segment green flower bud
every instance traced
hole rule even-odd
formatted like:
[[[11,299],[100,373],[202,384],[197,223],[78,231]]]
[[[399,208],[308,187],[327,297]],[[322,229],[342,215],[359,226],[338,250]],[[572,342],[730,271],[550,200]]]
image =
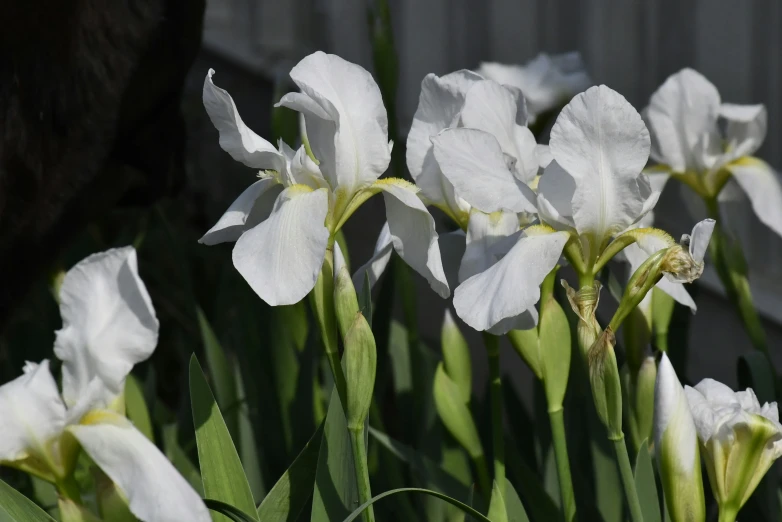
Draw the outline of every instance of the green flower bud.
[[[609,439],[614,440],[621,440],[624,436],[622,430],[622,396],[621,381],[614,351],[615,337],[611,328],[607,327],[588,351],[588,364],[590,381],[594,403],[599,417],[608,431]]]
[[[339,244],[335,241],[334,246],[333,265],[334,291],[334,306],[339,330],[342,337],[344,339],[349,329],[353,323],[359,310],[357,295],[342,253]]]
[[[458,388],[466,405],[470,402],[472,386],[472,371],[470,353],[468,345],[452,316],[450,310],[446,309],[445,315],[441,331],[441,345],[445,370],[447,374]]]
[[[351,326],[344,338],[344,346],[343,363],[345,367],[345,371],[347,402],[346,415],[348,428],[356,430],[363,429],[364,423],[368,415],[371,404],[376,374],[376,344],[371,328],[362,314],[357,313]]]

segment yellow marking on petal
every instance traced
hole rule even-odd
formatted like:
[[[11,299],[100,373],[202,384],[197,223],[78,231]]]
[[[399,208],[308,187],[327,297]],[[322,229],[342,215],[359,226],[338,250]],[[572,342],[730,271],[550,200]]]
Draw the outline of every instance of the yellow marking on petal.
[[[91,410],[82,417],[79,422],[80,425],[114,424],[120,426],[129,422],[125,417],[120,415],[113,411],[107,410]]]

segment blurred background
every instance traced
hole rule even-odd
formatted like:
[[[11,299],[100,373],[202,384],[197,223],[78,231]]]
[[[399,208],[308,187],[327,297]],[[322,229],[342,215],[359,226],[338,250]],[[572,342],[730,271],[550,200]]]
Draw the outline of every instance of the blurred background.
[[[372,37],[383,23],[372,0],[131,0],[109,7],[93,0],[70,0],[53,7],[38,0],[24,6],[3,5],[0,14],[7,27],[0,34],[0,299],[0,382],[16,376],[25,361],[52,357],[54,332],[60,325],[58,309],[49,289],[54,276],[90,253],[132,243],[139,249],[139,266],[162,324],[158,352],[140,369],[146,392],[160,418],[189,422],[186,363],[191,352],[204,353],[205,317],[228,354],[241,363],[250,413],[277,427],[301,415],[299,382],[281,382],[274,373],[293,365],[302,376],[318,371],[304,366],[304,356],[280,356],[279,345],[295,345],[300,353],[312,343],[305,305],[273,311],[258,299],[231,266],[231,244],[207,247],[196,242],[257,174],[223,153],[200,100],[207,69],[216,69],[215,83],[231,93],[245,122],[261,136],[297,135],[287,115],[271,109],[280,96],[292,89],[287,73],[300,58],[315,50],[328,51],[375,71]],[[782,2],[769,0],[389,0],[391,37],[399,69],[394,114],[401,146],[416,108],[421,81],[427,73],[443,74],[489,61],[521,64],[541,53],[580,52],[595,83],[604,83],[621,93],[640,110],[667,76],[689,65],[715,83],[725,102],[766,104],[770,129],[760,156],[782,169]],[[710,266],[692,291],[700,309],[695,317],[680,309],[674,326],[691,340],[680,366],[690,382],[709,376],[736,387],[736,360],[752,347]],[[734,232],[747,247],[752,288],[764,320],[775,365],[782,368],[782,241],[757,221],[745,200],[730,208]],[[354,269],[369,257],[385,216],[383,204],[375,198],[361,208],[344,229]],[[433,339],[428,360],[437,358],[437,340],[447,302],[433,294],[424,280],[413,274],[417,297],[417,324],[421,340]],[[695,222],[672,185],[655,209],[659,225],[678,238]],[[284,434],[264,433],[287,451],[266,458],[267,481],[285,467],[313,430],[285,428]],[[533,376],[506,345],[502,368],[524,402],[530,405]],[[463,329],[474,347],[474,366],[479,384],[485,376],[485,359],[480,338]],[[280,316],[292,312],[303,319],[297,332],[276,331]],[[274,391],[283,403],[264,406],[259,398]],[[273,126],[273,116],[289,124]],[[398,297],[394,308],[402,321]],[[401,285],[397,277],[385,285]]]

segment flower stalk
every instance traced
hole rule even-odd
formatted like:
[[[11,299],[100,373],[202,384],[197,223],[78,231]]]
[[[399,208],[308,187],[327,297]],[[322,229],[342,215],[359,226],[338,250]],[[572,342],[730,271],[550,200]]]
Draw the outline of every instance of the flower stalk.
[[[499,337],[486,333],[483,337],[487,352],[489,371],[489,383],[492,435],[492,447],[494,478],[495,482],[502,487],[505,482],[505,446],[503,425],[502,386],[500,371],[499,350]]]

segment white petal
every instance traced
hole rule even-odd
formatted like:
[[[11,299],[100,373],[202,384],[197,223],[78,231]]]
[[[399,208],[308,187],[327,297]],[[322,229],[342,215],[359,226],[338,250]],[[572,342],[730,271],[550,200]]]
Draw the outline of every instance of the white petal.
[[[511,173],[499,144],[492,135],[480,130],[461,128],[445,130],[432,139],[435,157],[443,173],[456,189],[460,196],[473,206],[484,212],[489,213],[502,210],[535,212],[535,196],[533,191]]]
[[[697,442],[696,427],[689,409],[684,390],[666,354],[663,353],[658,370],[655,388],[654,409],[654,433],[656,446],[659,451],[664,451],[669,460],[675,461],[682,471],[689,474],[693,471],[697,450]]]
[[[591,88],[573,98],[560,114],[551,132],[550,148],[554,158],[575,180],[576,188],[573,198],[573,217],[580,235],[595,234],[599,245],[603,239],[624,229],[639,218],[643,207],[643,201],[638,184],[638,178],[648,159],[650,145],[649,134],[639,114],[621,95],[605,86]]]
[[[309,191],[299,184],[286,189],[280,194],[268,219],[244,233],[236,243],[233,252],[233,264],[252,288],[264,301],[273,306],[293,304],[305,297],[315,285],[324,259],[330,231],[324,225],[328,209],[328,192],[324,189]]]
[[[242,192],[218,221],[198,242],[211,246],[219,243],[236,241],[244,231],[266,219],[271,212],[274,203],[282,188],[273,178],[266,178],[255,182]]]
[[[725,134],[728,144],[729,151],[736,158],[752,154],[760,148],[766,135],[767,129],[767,112],[764,105],[740,105],[727,103],[720,106],[720,116],[726,120]]]
[[[553,160],[553,157],[551,153],[549,145],[545,145],[537,144],[535,151],[538,161],[539,168],[545,169]]]
[[[294,155],[291,161],[290,167],[292,180],[294,184],[303,184],[313,189],[324,188],[328,188],[329,186],[322,174],[319,167],[308,155],[304,146],[301,146]]]
[[[657,162],[669,165],[675,172],[683,172],[689,169],[699,169],[703,167],[703,159],[697,157],[696,150],[706,135],[717,135],[716,124],[720,107],[720,96],[716,88],[701,74],[691,69],[683,69],[666,80],[651,97],[650,104],[645,113],[659,156],[654,158]]]
[[[284,158],[273,145],[259,136],[247,127],[242,120],[230,95],[224,90],[214,85],[212,78],[215,71],[210,68],[203,85],[203,102],[210,119],[219,132],[219,141],[221,148],[230,154],[232,158],[250,167],[258,169],[268,169],[280,171],[284,166],[285,162]]]
[[[782,236],[782,190],[778,175],[767,163],[755,158],[746,158],[738,162],[727,166],[738,184],[749,197],[753,210],[761,222],[770,228],[778,235]]]
[[[695,424],[699,439],[705,443],[713,436],[717,428],[717,416],[714,410],[702,393],[695,389],[689,386],[685,386],[685,394]]]
[[[458,277],[461,261],[465,253],[466,247],[466,233],[460,229],[454,231],[438,235],[438,242],[441,254],[442,262],[444,271],[449,288],[456,288],[460,282]]]
[[[334,190],[338,186],[350,193],[372,182],[385,172],[390,161],[387,115],[379,88],[368,71],[335,55],[326,54],[319,51],[304,58],[291,70],[290,76],[303,93],[298,96],[285,95],[279,104],[304,112],[308,138],[315,157],[320,161],[320,169]]]
[[[69,407],[76,403],[94,377],[98,377],[112,394],[118,395],[123,391],[125,379],[134,365],[148,358],[157,345],[159,323],[146,288],[138,274],[136,251],[133,247],[123,247],[92,255],[81,261],[67,272],[60,290],[60,311],[64,327],[56,332],[54,352],[62,362],[63,399]]]
[[[370,286],[373,287],[385,270],[390,260],[393,247],[388,221],[383,226],[376,242],[373,255],[371,259],[357,270],[352,277],[353,283],[357,293],[360,294],[363,288],[366,273],[368,273]]]
[[[542,221],[559,230],[570,230],[575,228],[573,217],[572,202],[576,187],[574,179],[555,161],[551,161],[546,168],[538,183],[538,212]]]
[[[470,213],[466,238],[466,249],[461,261],[458,277],[460,283],[492,266],[497,260],[491,252],[491,247],[501,240],[513,234],[519,230],[519,221],[517,215],[511,212],[502,212],[487,214],[474,209]]]
[[[199,522],[209,522],[211,518],[206,506],[200,497],[154,444],[150,441],[128,421],[121,417],[115,417],[112,424],[78,425],[69,427],[69,431],[76,437],[86,452],[127,497],[131,512],[138,518],[146,522],[178,522],[184,520]]]
[[[750,387],[745,390],[736,392],[735,396],[743,410],[751,413],[760,414],[761,410],[761,407],[757,398],[754,392]]]
[[[50,372],[48,360],[44,360],[41,364],[27,363],[24,368],[24,374],[0,387],[0,461],[10,462],[22,459],[31,454],[41,454],[45,452],[50,441],[61,433],[65,426],[65,407],[60,397],[56,382]]]
[[[694,388],[701,393],[712,406],[738,405],[739,403],[734,391],[726,385],[713,379],[707,378],[700,381]]]
[[[715,224],[715,220],[711,219],[706,219],[699,222],[694,226],[690,240],[689,248],[690,256],[698,263],[703,262],[705,255]]]
[[[535,305],[540,297],[540,284],[556,264],[569,237],[569,233],[558,232],[550,234],[522,236],[506,255],[489,269],[466,280],[454,292],[454,303],[457,313],[465,322],[476,330],[483,331],[492,328],[503,320],[520,315]]]
[[[466,92],[474,83],[483,79],[472,71],[462,70],[440,77],[429,73],[422,82],[419,103],[407,139],[406,159],[409,171],[425,197],[434,203],[448,205],[454,198],[452,185],[443,176],[433,155],[431,137],[449,127],[455,127],[459,121],[459,116],[464,103]]]
[[[443,269],[434,220],[417,194],[417,187],[403,180],[385,179],[374,185],[383,191],[386,208],[386,214],[393,246],[402,259],[421,275],[425,277],[434,291],[444,298],[449,296],[450,292]]]
[[[643,245],[646,249],[642,248],[639,244],[635,243],[627,246],[622,252],[630,265],[630,274],[632,274],[648,259],[651,254],[663,248],[667,248],[669,244],[657,241],[651,236],[648,240],[643,241]],[[663,291],[672,297],[679,303],[689,307],[694,313],[697,309],[696,304],[682,283],[672,281],[665,277],[662,277],[656,286]]]

